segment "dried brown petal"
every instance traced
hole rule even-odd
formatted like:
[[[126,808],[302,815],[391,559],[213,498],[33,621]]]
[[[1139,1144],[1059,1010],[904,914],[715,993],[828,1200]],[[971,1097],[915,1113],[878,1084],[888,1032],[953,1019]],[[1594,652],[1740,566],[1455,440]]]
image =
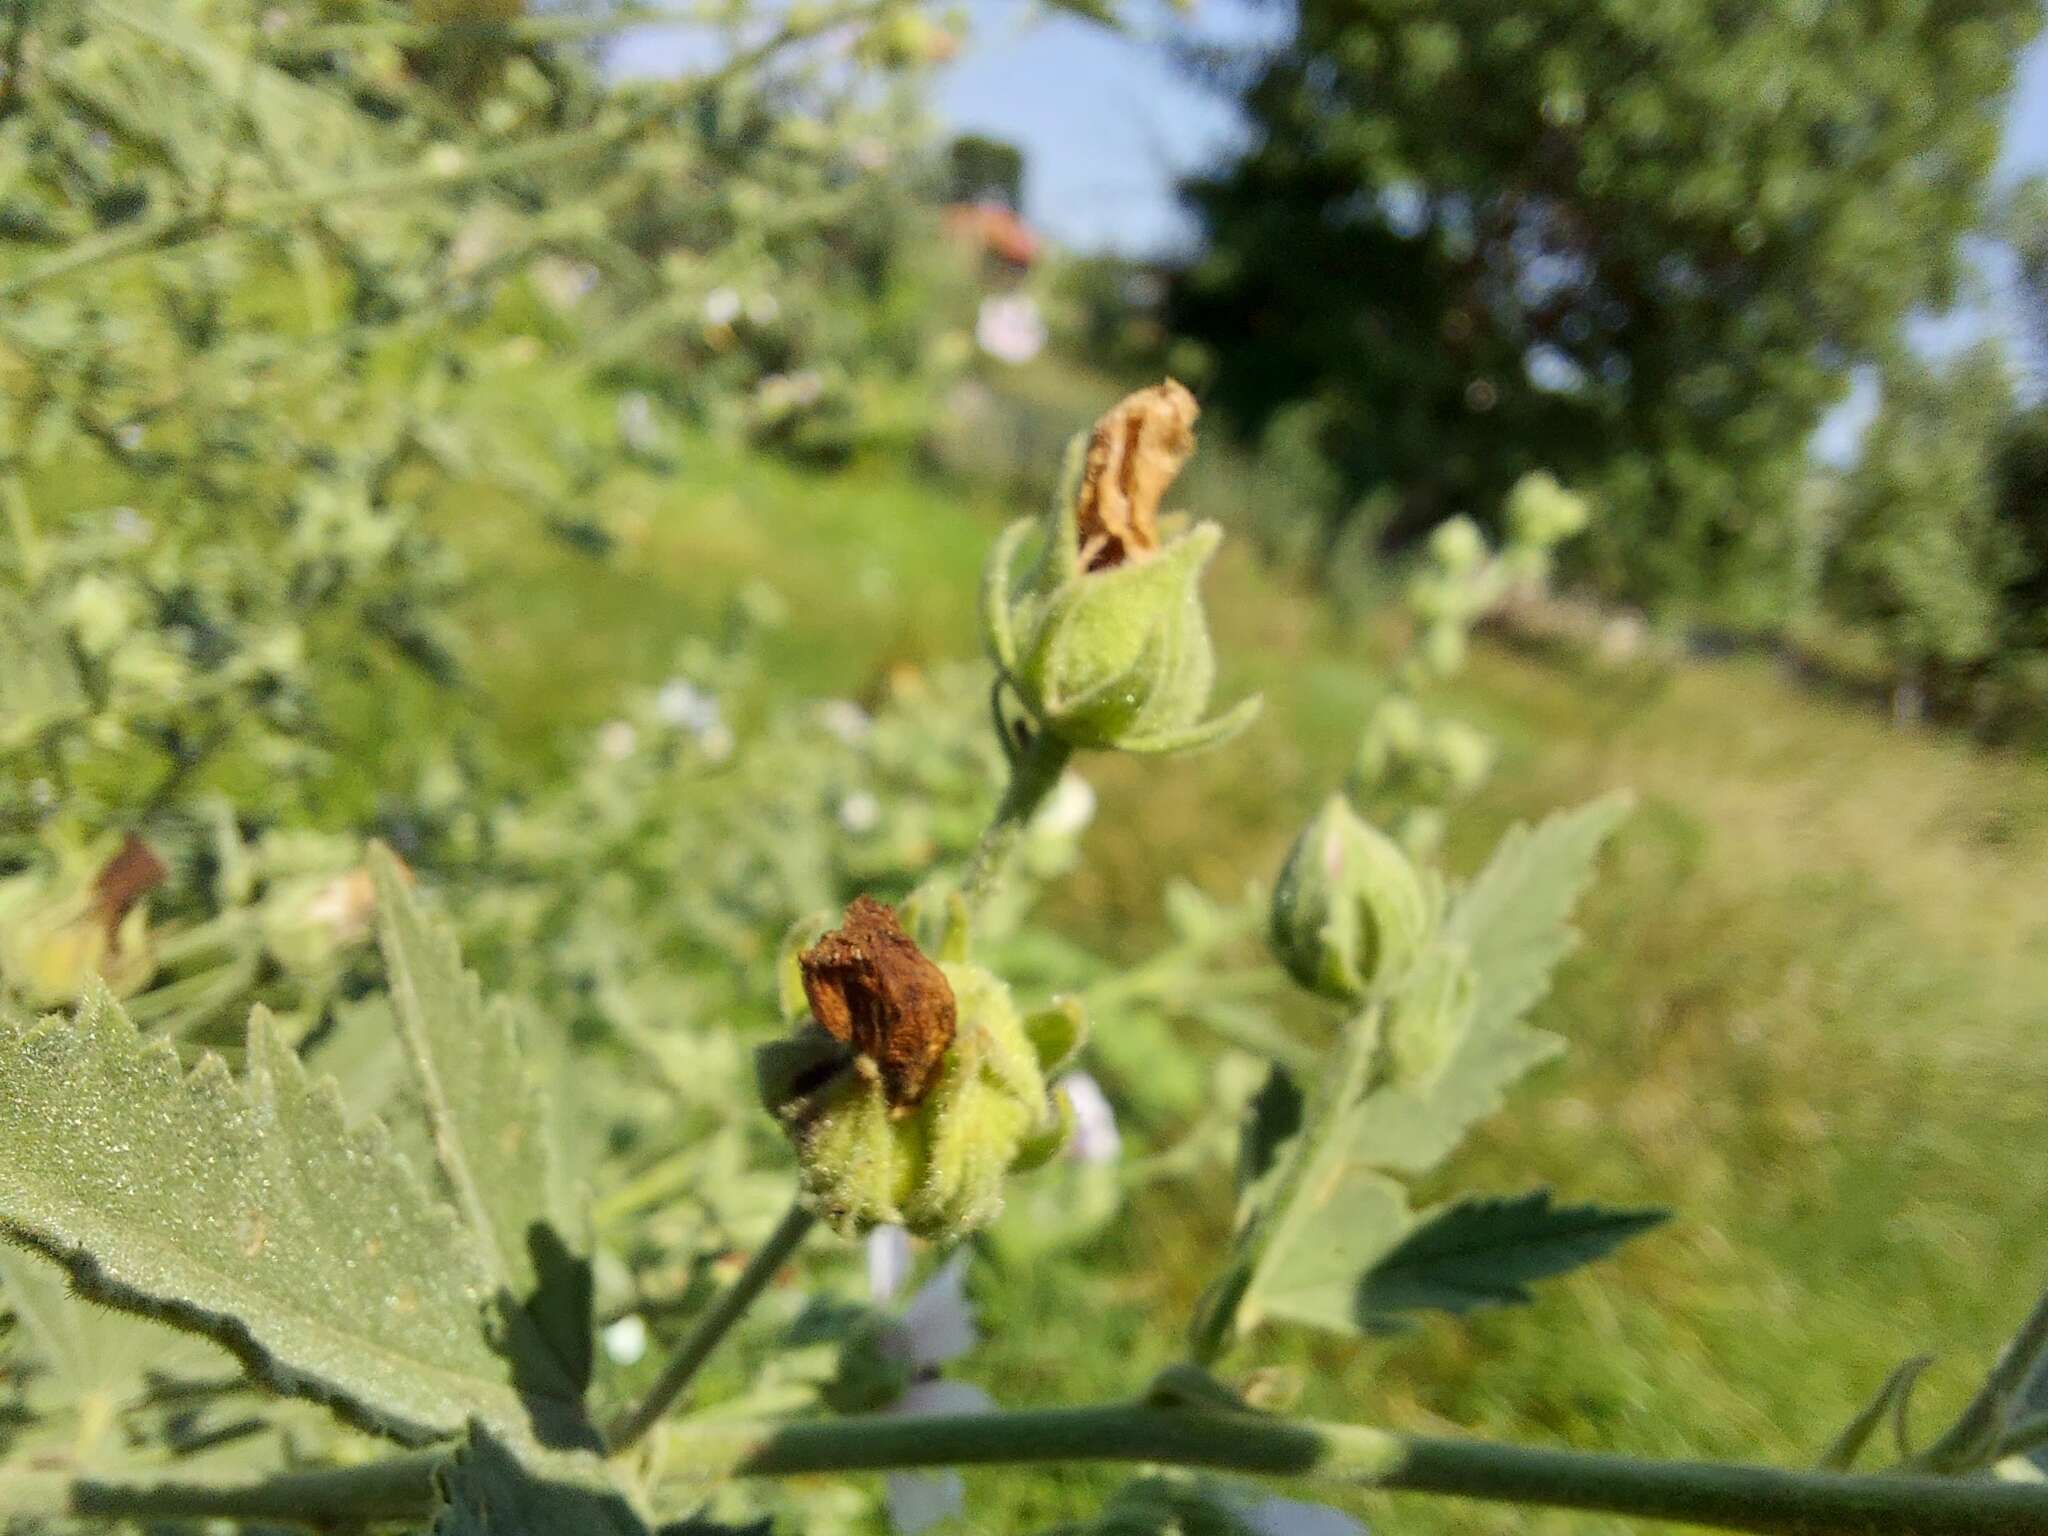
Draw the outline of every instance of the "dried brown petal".
[[[120,925],[141,898],[168,878],[169,869],[143,839],[130,831],[120,849],[96,875],[93,890],[94,910],[103,924],[111,949],[118,949]]]
[[[1125,397],[1096,423],[1087,452],[1077,506],[1079,565],[1083,572],[1110,568],[1159,548],[1158,515],[1162,498],[1194,450],[1193,424],[1200,411],[1190,391],[1171,379]]]
[[[941,969],[920,951],[898,922],[893,909],[863,894],[848,907],[841,928],[827,934],[799,957],[803,986],[814,1018],[820,1026],[874,1064],[891,1107],[910,1108],[923,1100],[956,1033],[956,1006],[952,989]]]

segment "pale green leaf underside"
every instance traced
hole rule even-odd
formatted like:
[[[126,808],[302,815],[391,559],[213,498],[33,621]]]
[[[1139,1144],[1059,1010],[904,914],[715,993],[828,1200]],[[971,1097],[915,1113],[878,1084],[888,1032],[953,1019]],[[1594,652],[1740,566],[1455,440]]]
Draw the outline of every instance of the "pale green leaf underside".
[[[480,1424],[440,1475],[442,1506],[432,1528],[433,1536],[647,1536],[647,1527],[607,1475],[603,1462],[591,1455],[515,1455]]]
[[[168,1044],[143,1041],[112,997],[97,991],[70,1021],[51,1017],[32,1027],[0,1022],[0,1232],[57,1259],[83,1295],[215,1338],[272,1390],[324,1402],[363,1426],[413,1443],[455,1434],[477,1417],[515,1438],[560,1421],[574,1409],[541,1396],[522,1397],[485,1324],[494,1289],[452,1213],[432,1197],[375,1123],[350,1131],[331,1083],[312,1081],[260,1009],[250,1024],[247,1077],[239,1081],[212,1055],[186,1074]]]
[[[1611,795],[1528,828],[1518,826],[1507,833],[1483,871],[1455,902],[1446,919],[1445,938],[1465,945],[1476,974],[1476,1005],[1465,1038],[1439,1078],[1424,1093],[1385,1084],[1370,1096],[1370,1112],[1357,1118],[1352,1147],[1359,1160],[1393,1172],[1419,1176],[1440,1164],[1473,1125],[1500,1109],[1506,1092],[1520,1077],[1564,1049],[1559,1037],[1521,1022],[1549,988],[1552,972],[1578,942],[1570,917],[1591,876],[1599,850],[1629,808],[1626,795]]]
[[[579,1306],[568,1219],[561,1209],[544,1105],[529,1073],[511,1008],[485,1003],[477,977],[464,968],[456,940],[446,927],[425,917],[389,851],[379,846],[370,855],[391,1003],[417,1091],[426,1109],[438,1161],[495,1286],[527,1308],[542,1339],[532,1370],[550,1374],[549,1389],[565,1398],[579,1395],[588,1377],[590,1340],[587,1310]]]

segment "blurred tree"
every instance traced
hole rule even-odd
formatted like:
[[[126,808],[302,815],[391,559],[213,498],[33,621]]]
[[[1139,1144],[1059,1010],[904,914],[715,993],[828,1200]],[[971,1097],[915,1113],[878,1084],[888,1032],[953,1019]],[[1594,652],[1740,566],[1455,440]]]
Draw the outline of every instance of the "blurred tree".
[[[2015,443],[2016,408],[2011,376],[2000,348],[1984,343],[1941,370],[1918,362],[1898,362],[1885,377],[1883,405],[1865,440],[1862,457],[1843,485],[1841,533],[1829,574],[1830,594],[1845,616],[1878,625],[1899,667],[1899,715],[1917,715],[1921,698],[1930,692],[1950,702],[2018,641],[2007,593],[2025,571],[2023,550],[2006,513],[2009,446]]]
[[[1251,434],[1288,403],[1315,400],[1345,496],[1323,514],[1339,522],[1372,492],[1393,492],[1386,539],[1408,540],[1458,509],[1484,515],[1524,470],[1549,466],[1606,504],[1584,552],[1607,585],[1651,599],[1713,603],[1724,618],[1767,623],[1793,599],[1794,503],[1813,427],[1842,392],[1850,363],[1883,354],[1908,308],[1945,299],[1958,277],[1957,237],[1976,223],[2016,51],[2040,20],[2032,0],[1530,0],[1507,8],[1484,0],[1300,0],[1294,40],[1269,54],[1203,60],[1216,80],[1239,92],[1257,131],[1244,159],[1185,189],[1209,236],[1208,253],[1176,294],[1176,325],[1212,348],[1221,364],[1211,394]]]
[[[1021,213],[1025,160],[1022,151],[1010,142],[969,133],[955,138],[949,147],[950,186],[949,200],[958,203],[993,203]]]

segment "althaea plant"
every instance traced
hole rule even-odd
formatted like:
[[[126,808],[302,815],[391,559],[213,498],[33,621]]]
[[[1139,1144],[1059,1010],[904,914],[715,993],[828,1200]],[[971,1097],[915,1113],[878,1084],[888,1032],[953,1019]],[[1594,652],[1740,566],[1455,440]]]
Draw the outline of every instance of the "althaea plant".
[[[976,920],[1001,906],[1079,742],[1055,735],[1074,697],[1034,682],[1012,628],[990,638],[1022,711],[998,713],[1011,784],[966,865],[942,859],[895,910],[864,895],[794,931],[775,977],[791,1027],[759,1054],[759,1078],[796,1154],[768,1183],[738,1161],[757,1237],[736,1273],[686,1285],[651,1379],[612,1368],[645,1347],[649,1318],[613,1303],[638,1252],[670,1250],[661,1211],[692,1193],[659,1165],[630,1172],[561,1113],[595,1085],[628,1097],[642,1059],[565,1040],[520,1000],[487,1000],[448,927],[394,856],[374,851],[367,869],[387,988],[320,1017],[376,1068],[327,1077],[320,1038],[300,1048],[258,1007],[235,1065],[141,1031],[103,982],[71,1013],[0,1025],[0,1235],[0,1277],[27,1359],[27,1430],[9,1429],[0,1516],[26,1530],[69,1519],[479,1531],[704,1532],[778,1506],[752,1490],[796,1475],[1093,1459],[1152,1463],[1085,1528],[1105,1532],[1329,1530],[1341,1516],[1218,1479],[1223,1472],[1302,1479],[1332,1498],[1358,1487],[1506,1499],[1750,1530],[1976,1532],[2048,1529],[2048,1492],[1974,1476],[2035,1433],[2017,1406],[2048,1327],[2040,1308],[1952,1433],[1910,1463],[1877,1478],[1844,1472],[1903,1385],[1891,1384],[1817,1471],[1637,1461],[1299,1420],[1252,1405],[1233,1382],[1270,1324],[1303,1324],[1339,1334],[1390,1328],[1415,1311],[1521,1300],[1529,1283],[1589,1261],[1658,1218],[1556,1204],[1541,1190],[1411,1210],[1407,1181],[1431,1170],[1557,1040],[1526,1021],[1573,940],[1569,913],[1623,807],[1611,799],[1509,834],[1471,881],[1449,881],[1339,803],[1322,810],[1286,863],[1269,922],[1287,967],[1344,1011],[1330,1060],[1284,1044],[1242,1127],[1237,1233],[1191,1326],[1185,1361],[1110,1403],[1006,1412],[929,1377],[972,1344],[957,1244],[1041,1177],[1085,1099],[1048,1081],[1082,1044],[1084,1008],[1029,1009]],[[1191,745],[1209,693],[1154,655],[1206,632],[1191,586],[1177,577],[1169,603],[1144,582],[1097,587],[1089,623],[1062,631],[1059,665],[1147,692],[1124,724],[1171,697],[1176,720],[1134,727],[1139,746]],[[769,1287],[822,1217],[847,1234],[906,1225],[954,1256],[902,1316],[834,1303],[830,1281],[799,1317]],[[96,922],[150,872],[130,850],[109,860],[82,899]],[[684,1399],[727,1344],[750,1363],[734,1396],[693,1414]],[[1098,579],[1064,532],[1086,526],[1079,491],[1045,537],[1063,581]],[[1005,546],[990,612],[1045,620],[1062,596],[1011,591]],[[1151,527],[1170,474],[1136,474],[1117,529]],[[701,752],[711,731],[700,696],[672,695],[658,709]],[[1091,440],[1100,445],[1173,398],[1170,388],[1119,405]],[[153,1350],[158,1324],[219,1346],[234,1364]],[[733,1104],[749,1096],[743,1063],[710,1090]],[[608,731],[606,759],[630,762],[639,744]]]

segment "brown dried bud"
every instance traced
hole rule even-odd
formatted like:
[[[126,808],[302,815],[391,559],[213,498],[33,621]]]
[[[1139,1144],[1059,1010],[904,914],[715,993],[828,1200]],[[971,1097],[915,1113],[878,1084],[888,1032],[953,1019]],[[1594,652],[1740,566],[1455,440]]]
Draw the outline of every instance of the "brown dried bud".
[[[125,836],[122,846],[96,875],[93,886],[93,910],[104,927],[110,952],[118,952],[121,940],[120,931],[124,920],[146,894],[168,879],[169,869],[143,839],[131,832]]]
[[[1161,384],[1132,393],[1101,417],[1094,428],[1086,455],[1076,508],[1079,570],[1086,572],[1111,568],[1159,549],[1158,512],[1165,493],[1194,451],[1193,423],[1200,411],[1190,391],[1170,378]]]
[[[956,1034],[956,1005],[953,990],[939,966],[923,954],[901,927],[892,908],[862,894],[847,908],[842,927],[826,934],[799,958],[803,987],[813,1017],[823,1029],[872,1064],[891,1109],[912,1109],[924,1099]]]

